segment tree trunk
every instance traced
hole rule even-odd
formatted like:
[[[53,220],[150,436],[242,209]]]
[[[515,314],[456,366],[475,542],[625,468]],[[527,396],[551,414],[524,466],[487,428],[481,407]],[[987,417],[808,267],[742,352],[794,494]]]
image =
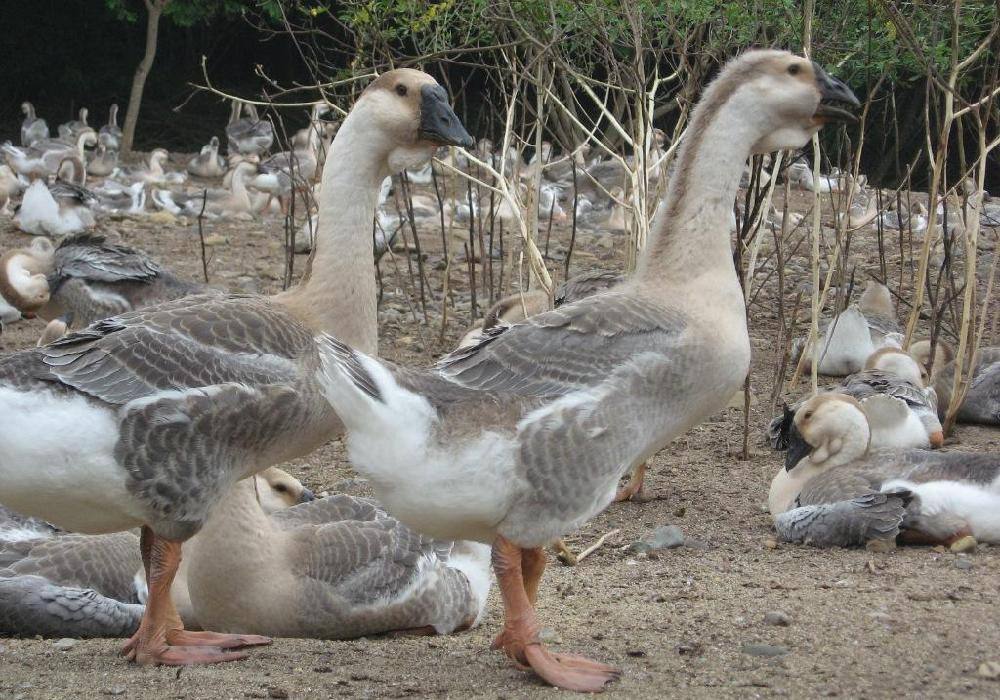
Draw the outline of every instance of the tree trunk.
[[[123,126],[123,136],[121,150],[121,156],[126,157],[130,154],[133,145],[135,130],[141,105],[144,86],[154,61],[157,49],[159,22],[164,9],[170,0],[143,0],[147,10],[146,42],[145,53],[135,72],[132,84],[127,111]]]

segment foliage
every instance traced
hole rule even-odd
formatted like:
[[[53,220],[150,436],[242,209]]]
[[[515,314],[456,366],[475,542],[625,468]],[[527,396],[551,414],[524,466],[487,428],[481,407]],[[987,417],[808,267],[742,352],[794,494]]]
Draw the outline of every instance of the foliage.
[[[279,0],[266,0],[262,2],[255,2],[251,0],[167,0],[163,15],[178,26],[185,27],[200,23],[207,23],[222,15],[236,15],[244,13],[249,9],[259,9],[274,19],[280,16]],[[107,7],[121,20],[133,23],[144,15],[144,3],[139,0],[104,0]]]

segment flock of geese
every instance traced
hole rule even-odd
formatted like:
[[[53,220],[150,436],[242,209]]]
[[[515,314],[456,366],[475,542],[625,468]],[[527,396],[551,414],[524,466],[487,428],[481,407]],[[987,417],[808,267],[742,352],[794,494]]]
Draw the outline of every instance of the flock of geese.
[[[500,302],[456,350],[429,368],[407,368],[378,359],[373,229],[389,176],[407,170],[421,178],[438,147],[475,145],[433,77],[410,68],[385,72],[362,93],[327,146],[319,191],[308,269],[296,287],[272,296],[227,294],[183,281],[144,254],[77,232],[54,245],[41,238],[0,258],[0,291],[14,308],[50,321],[39,346],[0,359],[0,635],[129,636],[122,654],[142,664],[180,665],[236,660],[273,636],[348,637],[397,630],[453,632],[480,622],[494,573],[504,608],[504,625],[493,646],[556,687],[594,693],[621,674],[610,665],[546,648],[534,610],[548,546],[609,506],[628,473],[639,488],[645,462],[675,437],[726,406],[744,382],[751,360],[743,295],[731,258],[731,217],[746,160],[752,154],[802,147],[825,123],[850,119],[857,100],[849,88],[809,60],[781,51],[750,51],[731,61],[708,87],[694,112],[641,260],[632,275],[589,274],[564,283],[551,310],[547,299],[526,295]],[[946,404],[950,365],[943,345],[903,349],[888,292],[876,284],[824,330],[819,371],[847,376],[841,385],[790,407],[771,424],[772,439],[788,455],[771,488],[769,503],[781,538],[821,545],[863,544],[875,538],[951,544],[963,538],[1000,542],[1000,455],[937,451],[943,440],[939,407]],[[225,163],[214,139],[189,166],[194,177],[231,176],[230,195],[258,187],[284,207],[300,183],[282,163],[320,153],[326,132],[312,127],[283,159]],[[352,464],[372,485],[377,501],[343,495],[318,498],[275,466],[310,451],[343,434]],[[27,104],[23,148],[3,146],[9,162],[34,162],[49,177],[84,157],[81,149],[95,140],[105,168],[116,160],[113,128],[94,133],[82,118],[67,125],[66,157],[46,156],[48,131]],[[959,418],[996,425],[1000,420],[1000,351],[983,349]],[[231,153],[269,148],[274,133],[249,109],[235,108],[227,134]],[[162,155],[150,158],[138,191],[171,178]],[[40,174],[28,188],[53,188]],[[182,212],[194,205],[169,195]]]

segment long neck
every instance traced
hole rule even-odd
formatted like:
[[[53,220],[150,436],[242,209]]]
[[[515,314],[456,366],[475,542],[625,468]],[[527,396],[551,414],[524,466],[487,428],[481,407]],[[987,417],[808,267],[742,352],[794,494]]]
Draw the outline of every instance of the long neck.
[[[192,573],[207,568],[204,574],[211,575],[220,566],[225,567],[229,575],[238,575],[248,571],[252,572],[259,566],[258,562],[273,556],[273,548],[265,545],[273,536],[272,526],[268,517],[259,504],[255,488],[255,476],[237,482],[214,506],[203,528],[184,550]]]
[[[117,127],[117,113],[118,109],[117,105],[112,105],[109,111],[109,123],[111,127]]]
[[[663,204],[655,217],[644,254],[637,267],[635,277],[639,283],[668,279],[676,283],[715,272],[724,274],[733,270],[730,236],[730,220],[742,171],[752,145],[759,137],[759,131],[738,93],[717,106],[706,104],[697,113],[689,128]]]
[[[356,106],[341,127],[327,156],[319,199],[318,223],[314,248],[304,276],[297,286],[275,297],[276,302],[284,303],[304,323],[317,332],[329,332],[358,350],[370,354],[377,354],[376,285],[373,268],[373,224],[380,184],[387,173],[386,157],[387,151],[380,132],[371,128],[362,109]]]

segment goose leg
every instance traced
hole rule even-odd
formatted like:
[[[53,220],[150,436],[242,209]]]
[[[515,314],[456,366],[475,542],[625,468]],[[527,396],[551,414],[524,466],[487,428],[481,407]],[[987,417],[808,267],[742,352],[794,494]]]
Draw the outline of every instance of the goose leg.
[[[617,491],[615,498],[615,502],[621,502],[631,500],[641,501],[644,483],[644,479],[648,463],[644,462],[634,470],[628,483]]]
[[[173,666],[231,661],[246,657],[246,653],[223,651],[231,648],[271,643],[269,638],[253,635],[232,635],[207,632],[190,632],[185,630],[171,599],[170,589],[181,558],[181,544],[155,536],[148,527],[143,527],[140,544],[143,561],[147,575],[148,595],[145,612],[139,628],[123,647],[122,656],[144,665],[160,664]]]
[[[523,549],[502,537],[498,537],[493,547],[493,564],[504,604],[505,626],[491,647],[495,649],[501,648],[520,668],[530,668],[544,680],[556,687],[581,692],[602,692],[606,684],[620,675],[619,671],[610,666],[579,656],[549,652],[541,643],[538,636],[539,628],[532,603],[545,563],[542,549]]]

